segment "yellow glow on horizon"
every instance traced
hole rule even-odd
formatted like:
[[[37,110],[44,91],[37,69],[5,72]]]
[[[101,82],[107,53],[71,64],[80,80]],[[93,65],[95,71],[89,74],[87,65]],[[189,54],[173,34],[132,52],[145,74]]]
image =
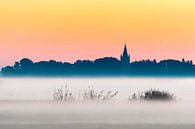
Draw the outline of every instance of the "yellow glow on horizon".
[[[101,56],[105,56],[109,53],[114,56],[118,55],[122,49],[116,50],[118,48],[122,48],[124,41],[128,41],[128,46],[135,57],[134,59],[146,58],[150,58],[155,55],[153,58],[160,58],[158,59],[169,57],[178,58],[182,58],[181,56],[195,60],[192,47],[195,47],[195,0],[119,0],[48,0],[2,0],[0,3],[0,43],[5,54],[2,55],[14,55],[13,59],[28,56],[35,59],[44,57],[46,56],[55,58],[65,54],[67,55],[63,59],[73,60],[77,58],[93,58]],[[9,46],[16,48],[17,54],[15,55],[12,48]],[[38,50],[39,54],[35,54],[30,50]],[[26,52],[21,52],[19,48],[25,48]],[[45,54],[40,56],[41,50],[44,50]],[[102,49],[100,50],[102,51],[94,52],[96,48]],[[81,49],[77,46],[81,46],[84,48]],[[164,56],[160,51],[165,52]]]

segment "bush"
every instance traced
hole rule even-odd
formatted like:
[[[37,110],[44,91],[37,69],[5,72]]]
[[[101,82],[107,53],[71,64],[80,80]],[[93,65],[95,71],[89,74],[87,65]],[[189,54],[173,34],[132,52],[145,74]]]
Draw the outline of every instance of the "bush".
[[[134,93],[131,97],[130,95],[129,100],[151,100],[166,101],[174,100],[177,98],[173,95],[175,94],[172,94],[166,91],[162,91],[154,89],[152,89],[142,92],[136,93],[138,94]]]

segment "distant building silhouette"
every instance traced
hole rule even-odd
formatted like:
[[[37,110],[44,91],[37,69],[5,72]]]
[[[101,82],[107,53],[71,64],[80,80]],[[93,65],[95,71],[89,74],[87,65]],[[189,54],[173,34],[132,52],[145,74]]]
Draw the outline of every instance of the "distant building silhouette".
[[[59,62],[54,60],[34,62],[30,59],[26,58],[20,59],[22,60],[15,62],[16,63],[12,66],[6,66],[2,68],[0,73],[4,76],[71,76],[75,75],[76,76],[80,75],[93,76],[91,75],[100,76],[119,76],[123,75],[128,76],[194,76],[195,78],[195,66],[191,60],[187,60],[183,59],[181,61],[173,59],[160,60],[158,63],[155,59],[153,60],[148,60],[150,59],[131,62],[130,61],[130,56],[128,53],[126,44],[125,43],[123,54],[122,52],[120,60],[114,57],[105,57],[96,59],[92,61],[90,60],[77,60],[77,61],[73,63],[65,62]]]
[[[123,52],[120,58],[121,64],[125,66],[128,66],[130,63],[130,55],[128,53],[127,49],[126,44],[125,44]]]

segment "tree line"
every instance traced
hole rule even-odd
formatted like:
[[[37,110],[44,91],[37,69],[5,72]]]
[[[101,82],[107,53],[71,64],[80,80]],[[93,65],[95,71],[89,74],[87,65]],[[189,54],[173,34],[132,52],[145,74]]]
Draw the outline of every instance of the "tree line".
[[[116,58],[112,57],[105,57],[103,58],[99,58],[93,61],[89,60],[77,60],[77,61],[73,63],[65,62],[59,62],[54,60],[46,61],[33,62],[31,59],[26,58],[20,59],[22,60],[15,62],[16,63],[12,66],[6,66],[1,69],[1,72],[3,76],[25,76],[29,75],[36,76],[75,76],[75,75],[104,76],[110,75],[113,76],[124,76],[122,75],[129,76],[183,76],[194,76],[195,74],[195,66],[192,61],[185,61],[183,58],[182,61],[170,59],[166,60],[162,60],[158,62],[154,59],[155,60],[147,60],[135,61],[124,65],[121,61]]]

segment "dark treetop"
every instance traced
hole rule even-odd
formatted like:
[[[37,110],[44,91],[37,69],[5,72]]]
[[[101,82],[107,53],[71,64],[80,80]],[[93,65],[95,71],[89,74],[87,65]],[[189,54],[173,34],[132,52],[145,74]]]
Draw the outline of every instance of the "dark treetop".
[[[58,62],[54,60],[46,61],[34,62],[30,59],[24,58],[18,62],[17,62],[12,66],[7,66],[2,68],[1,72],[3,76],[78,76],[94,76],[149,76],[195,76],[195,65],[193,65],[192,61],[185,61],[183,58],[182,61],[181,61],[170,59],[166,60],[162,60],[158,63],[155,59],[153,60],[146,60],[131,62],[130,64],[130,55],[128,54],[126,45],[125,44],[124,50],[119,61],[117,58],[111,57],[106,57],[97,59],[93,61],[87,60],[78,60],[74,63],[62,62]]]

